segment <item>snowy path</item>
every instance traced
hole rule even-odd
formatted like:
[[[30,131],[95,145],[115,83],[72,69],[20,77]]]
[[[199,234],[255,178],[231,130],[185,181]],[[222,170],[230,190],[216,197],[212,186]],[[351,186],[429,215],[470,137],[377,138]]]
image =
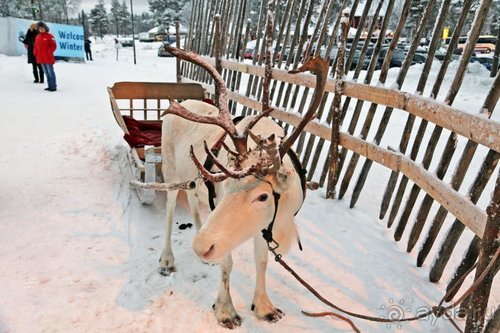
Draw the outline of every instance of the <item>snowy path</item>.
[[[105,87],[119,80],[174,81],[174,60],[156,58],[156,49],[140,50],[138,67],[131,64],[130,55],[124,54],[119,63],[114,62],[112,51],[102,48],[93,63],[81,64],[59,63],[55,66],[59,82],[58,93],[49,93],[31,82],[30,68],[22,57],[14,58],[0,55],[0,115],[0,137],[3,144],[0,177],[0,332],[228,332],[216,324],[211,308],[219,282],[219,267],[202,263],[191,251],[190,245],[194,230],[174,228],[175,253],[178,272],[166,279],[156,272],[163,241],[164,198],[160,195],[153,206],[142,206],[127,184],[128,176],[124,142],[111,114]],[[348,209],[348,201],[325,201],[321,192],[310,193],[297,219],[304,251],[294,250],[287,260],[304,278],[331,300],[351,310],[387,317],[388,311],[401,311],[410,316],[439,300],[446,283],[430,284],[427,279],[427,269],[415,268],[413,257],[407,254],[392,241],[390,234],[370,210],[377,198],[367,198],[354,209]],[[329,311],[316,300],[275,263],[270,261],[268,273],[268,288],[271,300],[287,314],[277,325],[256,320],[250,309],[254,280],[252,245],[245,244],[236,250],[232,281],[232,293],[235,306],[244,321],[238,332],[351,332],[349,325],[332,318],[315,319],[303,316],[300,311]],[[453,327],[443,319],[406,324],[401,328],[355,321],[362,332],[454,332]],[[181,197],[175,220],[177,224],[191,222]]]

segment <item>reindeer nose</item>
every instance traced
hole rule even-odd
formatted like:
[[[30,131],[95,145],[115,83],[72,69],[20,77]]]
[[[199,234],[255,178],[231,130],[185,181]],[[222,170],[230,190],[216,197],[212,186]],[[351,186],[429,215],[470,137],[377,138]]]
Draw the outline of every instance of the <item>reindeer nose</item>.
[[[204,241],[203,240],[202,238],[197,235],[193,240],[193,245],[192,243],[193,250],[196,254],[199,257],[204,260],[209,261],[214,254],[215,250],[215,244]]]
[[[211,257],[214,252],[215,248],[215,246],[213,243],[208,250],[204,253],[202,254],[202,258],[206,260],[207,260]]]

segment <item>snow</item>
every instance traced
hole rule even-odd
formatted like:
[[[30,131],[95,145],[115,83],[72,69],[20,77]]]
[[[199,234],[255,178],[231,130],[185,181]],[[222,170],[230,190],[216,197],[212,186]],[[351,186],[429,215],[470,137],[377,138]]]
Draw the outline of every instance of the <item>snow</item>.
[[[138,44],[138,64],[134,66],[131,48],[120,48],[120,61],[116,62],[112,38],[93,43],[94,61],[85,63],[58,62],[55,67],[58,81],[58,92],[45,92],[42,85],[32,83],[31,68],[24,57],[7,57],[0,54],[1,138],[3,147],[0,173],[0,332],[228,332],[216,323],[211,309],[219,284],[219,267],[202,263],[190,250],[194,229],[179,230],[179,225],[192,222],[185,198],[181,196],[176,213],[173,239],[178,272],[167,278],[156,273],[164,239],[165,197],[161,192],[152,206],[142,206],[128,183],[131,178],[126,156],[127,147],[111,113],[106,88],[117,81],[175,81],[175,59],[156,57],[158,43]],[[395,311],[409,316],[437,303],[443,294],[447,280],[434,285],[428,282],[428,267],[415,268],[414,254],[408,255],[378,219],[378,193],[383,189],[387,176],[379,176],[379,183],[371,182],[365,190],[374,194],[362,196],[355,209],[348,209],[348,200],[325,201],[323,191],[310,192],[296,220],[304,251],[294,250],[285,259],[302,277],[327,298],[348,310],[386,317]],[[270,260],[267,277],[268,292],[273,302],[287,314],[275,325],[257,320],[250,309],[255,275],[252,245],[248,242],[235,250],[231,291],[236,309],[243,318],[243,325],[235,332],[351,332],[349,325],[334,318],[308,318],[301,311],[331,311],[310,294],[274,261]],[[456,332],[445,319],[430,318],[416,322],[390,326],[353,319],[362,332]],[[487,89],[489,81],[479,74],[469,75],[456,102],[464,111],[477,112],[481,106],[474,88]],[[399,141],[399,133],[388,133],[382,144]],[[418,66],[413,66],[407,81],[416,83]],[[492,293],[491,304],[499,304],[499,291],[497,287]],[[405,114],[390,121],[404,122]]]

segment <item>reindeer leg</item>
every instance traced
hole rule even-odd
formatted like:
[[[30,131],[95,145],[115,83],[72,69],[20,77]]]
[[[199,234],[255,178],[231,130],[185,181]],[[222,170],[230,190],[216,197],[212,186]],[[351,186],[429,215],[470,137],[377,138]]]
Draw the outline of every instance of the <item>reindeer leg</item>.
[[[232,269],[233,263],[231,254],[229,254],[220,264],[221,271],[222,275],[221,283],[217,298],[213,307],[215,312],[215,316],[221,326],[231,329],[241,325],[242,319],[237,313],[232,302],[229,289],[230,285],[230,274]]]
[[[201,227],[201,220],[199,210],[199,201],[195,191],[186,191],[190,208],[194,221],[196,229],[196,231],[199,231]]]
[[[167,213],[165,231],[165,243],[164,248],[161,255],[159,273],[164,276],[169,276],[171,273],[176,271],[174,263],[174,257],[172,249],[172,233],[173,219],[176,205],[176,201],[177,197],[179,191],[169,191],[167,194],[166,211]]]
[[[284,313],[273,305],[267,294],[265,282],[268,259],[268,250],[264,239],[260,236],[256,236],[254,239],[254,248],[256,267],[256,286],[253,300],[252,309],[258,318],[271,322],[276,322],[284,316]]]

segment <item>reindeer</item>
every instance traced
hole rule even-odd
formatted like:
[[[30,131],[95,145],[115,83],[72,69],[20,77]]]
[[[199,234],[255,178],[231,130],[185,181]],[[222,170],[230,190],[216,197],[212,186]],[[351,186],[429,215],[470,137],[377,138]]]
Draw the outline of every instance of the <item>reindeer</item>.
[[[266,292],[265,275],[268,259],[268,246],[261,234],[262,229],[273,232],[269,240],[279,244],[278,253],[285,254],[292,245],[298,243],[298,234],[293,218],[301,207],[305,194],[305,183],[288,154],[291,147],[308,122],[312,119],[322,99],[329,62],[318,57],[310,58],[300,69],[289,72],[296,73],[310,70],[316,74],[316,89],[310,106],[302,121],[288,138],[283,141],[284,131],[276,122],[266,117],[273,109],[267,110],[257,116],[245,118],[234,126],[227,106],[227,91],[224,81],[215,68],[197,54],[166,46],[167,51],[179,58],[201,66],[212,76],[219,93],[218,103],[219,109],[202,101],[189,100],[179,103],[170,98],[170,107],[164,112],[162,138],[163,176],[166,183],[183,182],[202,177],[204,181],[214,184],[217,204],[202,226],[198,208],[199,202],[207,202],[207,191],[205,186],[197,186],[193,191],[187,191],[187,197],[197,232],[192,243],[193,250],[204,262],[220,263],[222,282],[214,305],[215,317],[222,326],[233,328],[240,325],[242,320],[234,308],[229,290],[232,261],[231,250],[253,237],[256,266],[256,285],[253,298],[252,309],[258,318],[272,322],[278,321],[285,314],[272,304]],[[166,241],[160,260],[160,273],[168,275],[175,270],[174,257],[171,244],[172,224],[178,190],[167,192]],[[218,142],[223,148],[217,158],[211,150]],[[208,159],[213,165],[213,169],[207,169],[202,162]]]

